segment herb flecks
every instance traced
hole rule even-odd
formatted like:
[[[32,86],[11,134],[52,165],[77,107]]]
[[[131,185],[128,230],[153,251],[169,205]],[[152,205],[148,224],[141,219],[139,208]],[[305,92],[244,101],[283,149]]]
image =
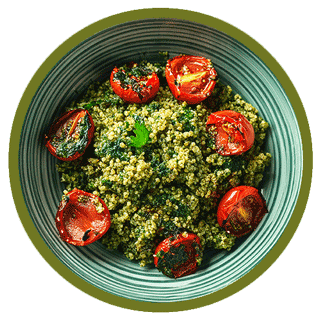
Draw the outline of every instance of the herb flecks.
[[[162,177],[167,176],[168,176],[171,170],[167,167],[165,162],[161,162],[155,158],[152,158],[151,162],[151,166],[158,176]]]
[[[186,132],[190,131],[194,131],[195,129],[195,127],[192,123],[191,125],[191,121],[194,117],[194,112],[187,108],[185,108],[179,115],[177,119],[183,126],[183,130]]]
[[[170,277],[174,277],[173,273],[172,275],[172,270],[177,270],[182,265],[186,262],[188,261],[189,257],[188,253],[187,253],[185,245],[181,244],[177,246],[170,247],[169,251],[167,252],[160,251],[158,263],[158,269],[168,276]]]
[[[176,209],[174,209],[171,213],[171,217],[181,217],[185,219],[192,214],[189,208],[178,200],[172,196],[167,194],[163,194],[161,195],[157,195],[154,197],[153,206],[160,206],[167,205],[167,201],[169,200]]]
[[[148,76],[150,76],[154,71],[143,65],[139,65],[135,64],[131,67],[126,65],[118,69],[118,72],[115,73],[113,79],[115,81],[119,81],[122,88],[126,90],[130,88],[134,91],[139,95],[140,99],[143,99],[142,91],[148,86],[146,84],[148,80]]]
[[[126,161],[129,159],[126,148],[122,147],[125,143],[124,139],[120,138],[117,139],[113,141],[110,141],[106,138],[99,149],[96,149],[96,153],[99,157],[100,156],[110,155],[111,158],[118,158],[122,161]]]
[[[60,138],[54,137],[52,145],[56,147],[56,154],[60,157],[67,158],[73,155],[77,152],[82,153],[86,147],[88,142],[88,131],[91,126],[88,115],[86,113],[78,122],[77,127],[73,129],[72,134],[68,134],[70,130],[66,129],[63,133]]]

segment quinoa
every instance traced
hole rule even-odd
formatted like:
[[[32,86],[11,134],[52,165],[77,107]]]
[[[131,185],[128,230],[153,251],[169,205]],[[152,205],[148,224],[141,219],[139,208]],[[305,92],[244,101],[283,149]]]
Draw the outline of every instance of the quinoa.
[[[263,145],[268,127],[268,123],[258,115],[257,109],[245,101],[237,94],[233,95],[231,87],[218,82],[211,96],[206,100],[196,105],[191,105],[176,100],[167,86],[162,86],[152,102],[145,104],[127,104],[114,94],[109,81],[91,84],[85,95],[70,105],[66,110],[86,108],[91,115],[95,126],[94,140],[83,157],[71,162],[61,162],[57,166],[67,191],[77,188],[97,195],[105,202],[110,211],[112,220],[111,227],[101,241],[109,249],[120,249],[130,260],[139,260],[141,267],[153,262],[153,254],[158,243],[171,234],[186,231],[192,232],[199,236],[202,248],[212,248],[230,250],[235,243],[236,237],[227,233],[217,222],[216,211],[221,198],[230,188],[242,185],[257,187],[263,178],[263,173],[271,158],[270,154],[263,151]],[[206,120],[212,112],[227,109],[233,110],[244,115],[253,126],[255,133],[255,142],[250,150],[238,156],[221,156],[215,150],[212,139],[206,130]],[[141,147],[132,146],[131,139],[137,122],[145,127],[149,133],[146,144]],[[164,71],[164,66],[146,64],[161,76]]]

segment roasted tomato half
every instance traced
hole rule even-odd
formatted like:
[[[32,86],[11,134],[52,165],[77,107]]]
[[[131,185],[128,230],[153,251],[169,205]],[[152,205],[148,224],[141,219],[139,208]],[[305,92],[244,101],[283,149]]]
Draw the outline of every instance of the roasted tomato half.
[[[94,242],[103,236],[108,230],[111,224],[111,219],[109,211],[104,201],[97,196],[77,189],[74,189],[65,195],[59,206],[58,211],[55,218],[56,226],[63,241],[78,246],[84,246]]]
[[[253,127],[249,121],[241,114],[237,112],[230,110],[225,110],[213,113],[209,116],[206,124],[207,132],[211,135],[215,142],[215,146],[216,150],[219,154],[224,156],[235,155],[239,155],[245,152],[251,148],[254,142],[255,136]]]
[[[220,226],[224,228],[227,232],[236,236],[237,238],[247,234],[255,229],[267,212],[266,202],[260,192],[256,188],[248,186],[239,186],[230,190],[224,195],[219,204],[217,214],[217,220]]]
[[[146,67],[140,67],[137,63],[132,63],[128,66],[121,67],[119,68],[115,67],[111,73],[110,80],[111,86],[114,92],[125,101],[129,103],[146,103],[152,100],[156,95],[159,89],[160,83],[159,79],[156,73]]]
[[[171,236],[162,241],[157,247],[155,251],[154,258],[154,263],[157,268],[165,275],[169,277],[176,278],[188,275],[194,273],[197,269],[201,261],[202,257],[202,250],[199,237],[197,235],[190,233],[184,233],[173,236]]]
[[[51,154],[63,161],[71,161],[76,159],[83,155],[86,149],[91,142],[94,135],[94,124],[91,116],[87,110],[77,109],[65,113],[57,120],[52,124],[46,137],[46,146]]]
[[[165,72],[168,85],[175,98],[181,101],[185,101],[189,104],[195,104],[201,102],[209,96],[215,87],[217,76],[217,72],[213,67],[211,61],[203,57],[186,55],[181,55],[168,60],[167,63]]]

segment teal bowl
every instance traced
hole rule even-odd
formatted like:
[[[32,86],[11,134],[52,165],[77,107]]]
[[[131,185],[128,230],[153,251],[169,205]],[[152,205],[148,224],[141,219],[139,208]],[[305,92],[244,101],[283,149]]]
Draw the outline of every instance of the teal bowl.
[[[286,94],[278,80],[261,59],[241,43],[228,35],[211,27],[186,20],[163,18],[130,21],[110,27],[91,36],[68,52],[49,72],[37,90],[28,109],[21,132],[19,151],[19,168],[21,188],[28,211],[35,226],[45,243],[59,260],[76,275],[91,285],[111,294],[133,300],[158,303],[171,303],[198,298],[221,290],[244,276],[262,261],[265,256],[269,253],[283,233],[292,215],[299,193],[302,178],[303,156],[300,130],[294,111]],[[108,250],[99,242],[83,247],[76,247],[63,242],[60,238],[54,220],[64,187],[55,168],[57,161],[45,148],[43,138],[53,120],[60,114],[65,107],[87,88],[92,81],[102,81],[108,78],[113,67],[133,60],[138,61],[146,59],[156,61],[160,51],[167,51],[170,58],[181,53],[203,56],[211,59],[223,83],[228,84],[247,101],[256,107],[263,118],[271,124],[265,145],[266,149],[273,157],[261,186],[269,211],[258,227],[253,233],[238,241],[236,245],[230,252],[207,250],[203,264],[195,274],[175,280],[164,276],[155,268],[150,266],[142,268],[135,262],[130,261],[119,252]]]

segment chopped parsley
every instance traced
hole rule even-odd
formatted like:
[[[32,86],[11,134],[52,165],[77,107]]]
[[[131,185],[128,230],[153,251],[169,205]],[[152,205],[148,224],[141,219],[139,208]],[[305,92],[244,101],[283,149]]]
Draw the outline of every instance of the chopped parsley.
[[[244,156],[238,155],[240,156],[225,157],[225,160],[221,168],[224,169],[230,169],[232,173],[233,172],[238,171],[245,169],[247,163],[243,157]]]
[[[102,143],[101,147],[96,149],[96,155],[101,157],[102,156],[109,155],[113,158],[118,158],[122,161],[127,161],[129,158],[127,154],[127,149],[120,146],[121,142],[122,143],[126,144],[122,138],[118,138],[118,139],[114,141],[110,141],[106,138]]]
[[[195,126],[194,125],[190,123],[190,120],[194,118],[194,113],[190,109],[184,108],[184,111],[181,113],[179,115],[177,119],[179,122],[183,124],[183,130],[186,132],[190,131],[194,131],[195,130]]]
[[[157,159],[156,158],[152,158],[151,162],[151,166],[156,173],[161,177],[167,176],[170,172],[171,170],[166,166],[165,162],[161,162]]]
[[[124,104],[124,102],[118,95],[114,94],[113,95],[107,94],[105,98],[105,101],[108,105],[113,106],[120,106]]]
[[[91,126],[87,113],[78,123],[78,133],[77,138],[68,135],[68,131],[66,129],[63,133],[60,138],[54,137],[52,144],[56,147],[56,155],[63,158],[67,158],[73,155],[77,152],[82,153],[86,147],[88,143],[88,131]]]
[[[92,106],[94,106],[98,104],[100,104],[104,102],[104,100],[95,100],[97,101],[93,101],[83,106],[84,109],[89,110],[90,110]]]
[[[113,182],[109,180],[107,180],[103,178],[101,181],[101,182],[103,185],[109,187],[107,188],[111,188],[111,187],[113,184]]]
[[[180,268],[183,264],[187,262],[190,257],[185,248],[186,248],[185,245],[181,244],[178,246],[174,246],[169,248],[171,249],[167,252],[162,251],[164,250],[160,250],[157,254],[158,259],[158,263],[157,267],[159,271],[161,271],[166,275],[169,277],[174,277],[172,270],[176,270]]]
[[[133,67],[127,66],[120,67],[116,73],[114,75],[113,80],[116,81],[120,81],[120,86],[125,90],[129,88],[138,93],[139,96],[142,100],[143,96],[142,91],[147,87],[146,84],[149,75],[153,73],[153,71],[146,66],[144,65],[137,66],[139,65],[135,64],[134,63]]]
[[[153,101],[147,105],[146,108],[149,112],[154,112],[159,110],[161,106],[159,102],[155,101]]]
[[[168,237],[172,235],[176,235],[180,233],[182,230],[181,228],[175,225],[173,221],[169,220],[170,221],[164,221],[162,218],[159,226],[163,228],[161,233],[162,233],[163,236],[167,238]]]
[[[156,195],[154,198],[153,206],[166,205],[167,200],[169,200],[172,204],[177,206],[177,210],[176,208],[171,214],[171,217],[181,217],[185,219],[190,215],[191,215],[191,211],[190,210],[187,206],[182,204],[179,200],[175,199],[173,196],[166,194],[162,194],[160,195]]]

